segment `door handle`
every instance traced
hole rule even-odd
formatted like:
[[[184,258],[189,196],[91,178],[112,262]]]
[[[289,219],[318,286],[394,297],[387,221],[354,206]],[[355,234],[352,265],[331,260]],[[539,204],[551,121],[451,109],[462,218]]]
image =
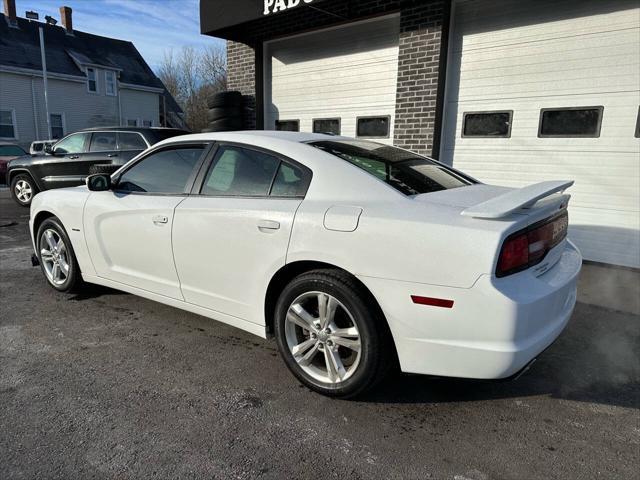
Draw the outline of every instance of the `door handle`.
[[[276,221],[268,220],[259,220],[257,225],[259,230],[266,233],[270,232],[274,232],[280,228],[280,223]]]
[[[79,155],[71,155],[67,158],[72,159],[78,159],[79,157]]]
[[[154,224],[164,224],[168,223],[168,217],[166,216],[161,215],[157,215],[152,218]]]
[[[117,157],[118,155],[114,153],[112,154],[107,154],[107,156],[108,158]]]

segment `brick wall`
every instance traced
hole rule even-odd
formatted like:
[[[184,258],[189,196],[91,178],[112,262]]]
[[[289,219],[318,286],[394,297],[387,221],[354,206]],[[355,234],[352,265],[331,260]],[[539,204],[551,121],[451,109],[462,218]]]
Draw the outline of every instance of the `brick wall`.
[[[256,111],[255,107],[256,85],[255,46],[266,40],[382,14],[400,11],[400,36],[394,144],[426,154],[431,154],[434,143],[434,127],[436,118],[442,26],[446,19],[445,11],[448,7],[449,0],[340,0],[327,0],[320,5],[323,11],[301,8],[265,19],[260,19],[244,25],[235,32],[225,32],[236,41],[227,41],[228,81],[229,89],[241,91],[248,103],[247,118],[248,128],[256,128]]]

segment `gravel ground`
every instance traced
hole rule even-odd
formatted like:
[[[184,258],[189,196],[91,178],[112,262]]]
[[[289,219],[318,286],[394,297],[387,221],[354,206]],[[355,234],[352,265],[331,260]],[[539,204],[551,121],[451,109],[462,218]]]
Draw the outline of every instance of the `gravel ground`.
[[[211,320],[113,290],[92,287],[78,295],[61,295],[48,287],[38,268],[29,266],[28,211],[12,204],[6,190],[0,192],[0,478],[138,478],[305,479],[332,478],[393,479],[638,478],[640,443],[640,321],[639,316],[579,303],[568,329],[523,377],[510,382],[480,382],[398,375],[373,394],[357,401],[330,400],[309,391],[294,381],[271,343]]]

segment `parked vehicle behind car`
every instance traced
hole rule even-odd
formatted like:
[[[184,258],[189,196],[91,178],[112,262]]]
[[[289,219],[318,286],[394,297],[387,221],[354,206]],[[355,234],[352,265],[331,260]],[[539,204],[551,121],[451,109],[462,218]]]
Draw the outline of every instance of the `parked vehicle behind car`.
[[[0,184],[7,183],[7,175],[6,177],[7,169],[7,165],[9,161],[15,158],[26,155],[26,152],[19,146],[15,144],[10,143],[0,142]]]
[[[30,146],[29,153],[33,155],[44,155],[47,146],[51,146],[55,144],[58,140],[44,140],[42,141],[36,141],[32,142]]]
[[[567,237],[569,195],[563,193],[573,181],[548,181],[517,189],[487,185],[434,160],[395,147],[343,137],[291,132],[234,132],[191,135],[159,143],[112,175],[90,175],[86,188],[62,189],[36,195],[31,210],[30,227],[35,251],[34,264],[40,263],[47,282],[58,291],[74,290],[83,281],[119,289],[224,322],[263,337],[274,335],[282,358],[295,376],[310,388],[330,396],[352,397],[375,385],[397,362],[403,372],[480,379],[506,378],[517,374],[556,339],[568,322],[574,308],[581,255]]]
[[[149,147],[162,140],[187,133],[183,130],[166,128],[118,127],[98,127],[79,131],[66,136],[51,146],[45,145],[45,156],[24,156],[12,160],[7,166],[7,181],[10,185],[13,199],[22,206],[29,206],[34,195],[40,191],[83,184],[86,177],[92,173],[112,173],[131,159]]]

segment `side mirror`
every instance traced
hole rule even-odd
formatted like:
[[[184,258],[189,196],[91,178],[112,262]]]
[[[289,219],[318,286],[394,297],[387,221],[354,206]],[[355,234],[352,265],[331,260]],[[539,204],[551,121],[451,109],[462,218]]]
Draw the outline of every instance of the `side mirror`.
[[[52,155],[54,154],[53,145],[47,143],[46,145],[45,143],[43,149],[44,153]]]
[[[86,177],[86,185],[90,191],[106,191],[111,189],[112,187],[111,179],[110,175],[102,174],[96,174]]]

